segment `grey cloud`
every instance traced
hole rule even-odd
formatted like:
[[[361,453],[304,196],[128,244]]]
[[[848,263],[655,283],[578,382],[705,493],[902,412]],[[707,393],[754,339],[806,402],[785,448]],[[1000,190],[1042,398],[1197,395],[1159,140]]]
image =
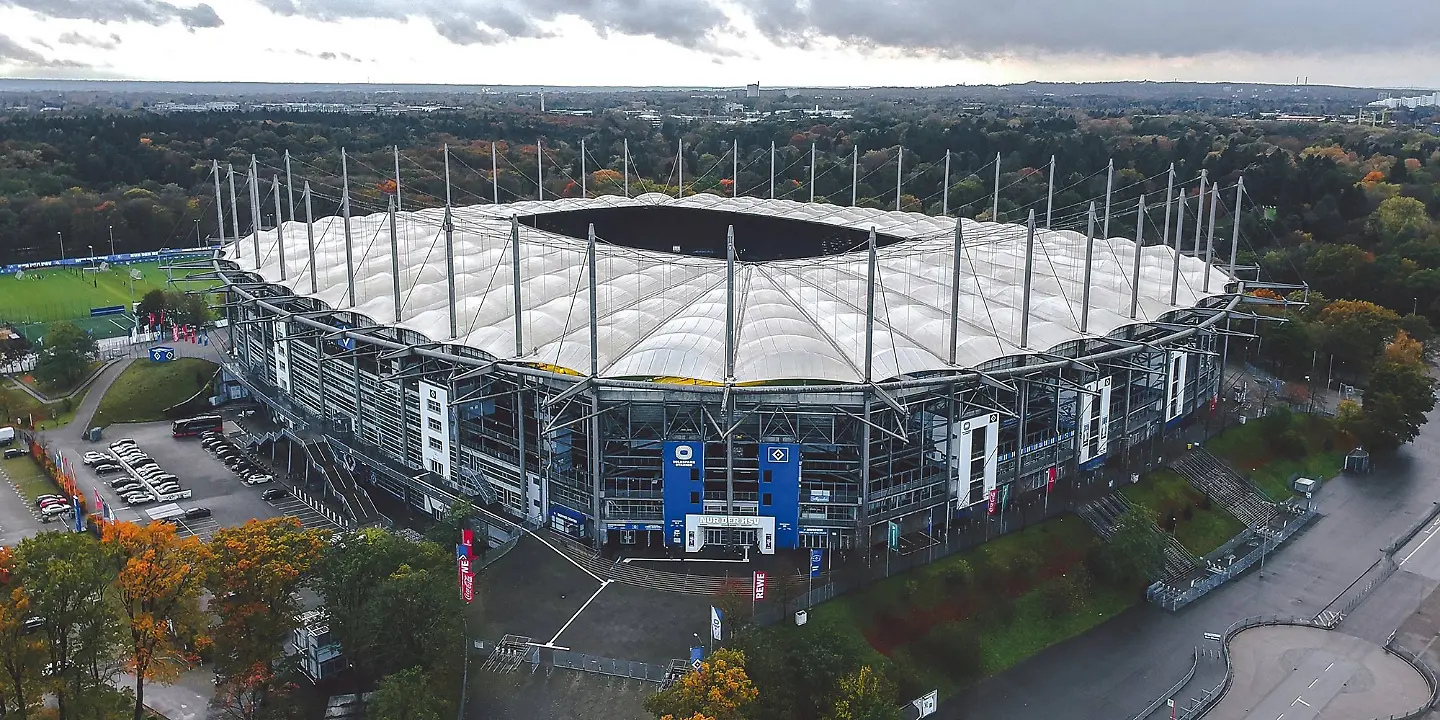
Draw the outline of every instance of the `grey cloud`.
[[[93,38],[76,32],[66,32],[59,36],[58,42],[64,44],[85,46],[107,50],[115,49],[121,42],[120,35],[112,33],[107,37],[97,37]]]
[[[38,38],[31,38],[30,41],[31,44],[47,49],[54,49],[51,45],[42,39]]]
[[[203,3],[190,7],[182,7],[160,0],[0,0],[0,7],[14,7],[27,10],[44,17],[67,19],[87,20],[103,24],[110,23],[136,22],[157,26],[177,21],[189,29],[220,27],[224,23],[211,6]]]
[[[711,0],[419,0],[414,2],[398,0],[260,0],[261,4],[280,15],[301,16],[326,21],[354,18],[376,18],[402,20],[417,18],[431,23],[439,34],[454,43],[493,45],[509,40],[548,37],[551,33],[543,26],[562,17],[575,17],[587,22],[598,33],[653,37],[681,46],[712,51],[717,47],[716,34],[727,26],[727,18]]]
[[[1149,0],[1011,0],[1004,2],[977,0],[752,0],[742,6],[765,36],[778,43],[802,47],[818,39],[832,39],[856,46],[956,57],[991,58],[1012,55],[1052,56],[1073,53],[1168,58],[1237,51],[1273,55],[1323,54],[1365,48],[1440,48],[1434,28],[1440,25],[1440,4],[1429,0],[1374,0],[1365,3],[1363,24],[1339,21],[1355,14],[1353,0],[1212,0],[1200,4]]]
[[[6,64],[32,68],[75,68],[86,67],[84,64],[68,60],[46,58],[38,52],[17,42],[5,35],[0,35],[0,65]]]

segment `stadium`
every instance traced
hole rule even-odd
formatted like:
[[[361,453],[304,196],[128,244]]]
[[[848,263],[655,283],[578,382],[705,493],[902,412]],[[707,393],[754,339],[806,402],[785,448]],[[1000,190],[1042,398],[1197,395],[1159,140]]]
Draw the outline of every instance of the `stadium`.
[[[1229,271],[1211,263],[1215,219],[1203,254],[1197,228],[1193,250],[1098,234],[1093,204],[1084,231],[987,222],[887,210],[703,194],[678,198],[654,193],[406,210],[288,221],[227,243],[210,266],[225,288],[230,376],[271,407],[284,435],[333,455],[334,473],[435,515],[455,496],[469,497],[600,547],[667,548],[675,554],[742,545],[766,554],[793,548],[864,548],[914,535],[936,536],[958,519],[987,515],[1093,476],[1214,402],[1229,320],[1244,297],[1231,249]]]

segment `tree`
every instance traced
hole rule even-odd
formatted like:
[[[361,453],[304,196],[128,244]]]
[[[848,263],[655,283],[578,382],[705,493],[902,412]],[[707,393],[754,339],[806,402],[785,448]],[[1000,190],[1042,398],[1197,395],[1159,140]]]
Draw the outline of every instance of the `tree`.
[[[459,498],[446,509],[441,519],[436,522],[425,534],[426,539],[443,547],[449,547],[459,543],[461,531],[475,514],[475,509],[472,503],[466,498]],[[484,538],[478,538],[476,544],[481,547],[483,553]]]
[[[190,662],[171,626],[187,620],[186,615],[195,610],[207,568],[207,550],[197,537],[180,538],[171,523],[153,523],[142,526],[124,522],[103,524],[102,542],[112,550],[120,564],[115,583],[121,606],[129,625],[128,661],[136,678],[133,719],[142,720],[144,713],[144,690],[146,681],[175,677]]]
[[[841,678],[839,684],[839,694],[830,718],[834,720],[899,720],[902,716],[895,685],[866,664],[855,673]]]
[[[1346,300],[1335,300],[1320,313],[1319,320],[1328,330],[1327,346],[1337,356],[1360,367],[1368,366],[1381,348],[1384,341],[1394,334],[1399,324],[1399,315],[1393,311],[1368,301]]]
[[[106,593],[114,575],[114,567],[93,538],[85,533],[40,533],[21,542],[15,551],[15,580],[23,586],[33,615],[43,619],[41,630],[47,655],[49,688],[55,695],[59,717],[65,719],[81,716],[72,703],[83,702],[108,681],[119,656],[118,613]]]
[[[453,667],[463,646],[456,639],[462,637],[463,604],[455,585],[454,553],[431,543],[415,544],[381,529],[367,529],[343,535],[327,545],[316,568],[315,587],[325,599],[332,631],[355,670],[366,677],[377,678],[411,667]]]
[[[68,387],[82,379],[89,369],[89,361],[99,349],[94,337],[71,322],[63,321],[52,324],[44,340],[44,350],[40,353],[35,370],[36,375],[46,382],[59,386]]]
[[[1158,572],[1163,562],[1164,539],[1153,526],[1150,511],[1144,506],[1137,503],[1132,505],[1117,521],[1113,532],[1103,550],[1104,563],[1113,578],[1120,582],[1143,582]]]
[[[1386,199],[1380,203],[1373,216],[1376,227],[1385,240],[1396,240],[1406,236],[1423,236],[1430,227],[1429,213],[1423,201],[1410,197],[1397,196]]]
[[[166,292],[160,288],[155,288],[145,293],[140,300],[137,314],[142,315],[153,313],[157,315],[165,310],[167,305],[167,301]]]
[[[1435,380],[1428,374],[1426,366],[1417,359],[1417,343],[1402,334],[1387,347],[1385,356],[1372,373],[1363,400],[1363,420],[1360,424],[1359,434],[1363,443],[1373,451],[1386,452],[1414,439],[1427,419],[1426,414],[1435,407]]]
[[[381,680],[366,706],[367,716],[373,720],[444,720],[453,714],[449,705],[433,685],[425,670],[420,667],[412,667],[390,675]]]
[[[718,650],[701,663],[700,668],[685,675],[671,687],[647,698],[645,702],[646,710],[657,716],[692,717],[697,714],[718,720],[744,720],[746,707],[753,703],[758,695],[745,670],[745,656],[743,652],[727,648]]]
[[[742,638],[739,647],[746,656],[746,670],[759,695],[746,713],[750,720],[816,720],[834,708],[835,692],[841,677],[857,670],[863,663],[856,650],[830,623],[812,621],[804,627],[789,625],[772,628],[762,633],[749,633]]]
[[[28,595],[13,577],[13,553],[7,548],[0,548],[0,574],[8,579],[0,585],[0,714],[26,720],[32,708],[41,702],[41,685],[39,681],[45,656],[43,639],[27,628],[27,620],[33,616]]]
[[[222,679],[234,673],[250,674],[255,666],[268,667],[282,654],[285,640],[297,625],[300,606],[296,592],[308,579],[324,548],[324,541],[318,532],[303,530],[296,518],[278,517],[265,520],[251,520],[238,527],[223,528],[216,532],[210,543],[205,586],[213,596],[207,607],[217,617],[212,632],[216,672]]]

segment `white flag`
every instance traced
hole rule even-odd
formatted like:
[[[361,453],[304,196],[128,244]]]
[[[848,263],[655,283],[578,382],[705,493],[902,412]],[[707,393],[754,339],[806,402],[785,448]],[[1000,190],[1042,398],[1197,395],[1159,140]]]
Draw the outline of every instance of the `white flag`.
[[[715,606],[711,606],[711,638],[719,642],[722,638],[722,614]]]

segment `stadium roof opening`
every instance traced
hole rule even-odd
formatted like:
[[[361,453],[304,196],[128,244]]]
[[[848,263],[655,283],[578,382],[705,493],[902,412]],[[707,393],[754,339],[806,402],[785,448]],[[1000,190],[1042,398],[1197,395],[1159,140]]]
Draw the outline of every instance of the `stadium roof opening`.
[[[589,225],[593,223],[597,236],[608,243],[644,250],[721,258],[726,256],[727,230],[733,226],[738,260],[749,262],[796,259],[864,250],[868,239],[868,228],[831,225],[774,215],[660,205],[614,206],[591,205],[580,209],[561,209],[521,218],[520,222],[539,229],[585,240]],[[877,233],[877,245],[884,246],[898,241],[897,237]]]

